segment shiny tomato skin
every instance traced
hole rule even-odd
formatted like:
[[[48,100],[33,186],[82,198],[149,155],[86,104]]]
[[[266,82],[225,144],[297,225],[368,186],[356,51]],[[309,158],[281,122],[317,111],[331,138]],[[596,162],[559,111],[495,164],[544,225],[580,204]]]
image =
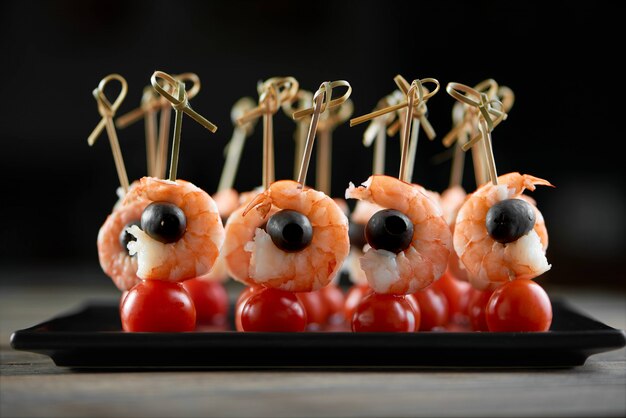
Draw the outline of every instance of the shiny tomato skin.
[[[439,329],[447,325],[449,316],[448,303],[447,299],[443,293],[437,289],[430,286],[411,295],[416,301],[419,306],[421,317],[419,331],[430,331],[434,329]]]
[[[260,291],[263,287],[254,286],[248,287],[243,290],[240,294],[236,302],[235,307],[235,327],[237,331],[243,331],[241,323],[241,315],[245,304],[250,297],[256,292]]]
[[[330,323],[335,324],[343,322],[343,310],[346,298],[341,288],[334,284],[330,284],[320,290],[320,294],[323,305],[326,307],[326,323]]]
[[[213,325],[220,326],[226,324],[229,305],[228,294],[223,284],[218,281],[208,281],[195,278],[183,282],[183,286],[192,298],[196,311],[196,321],[198,325]]]
[[[269,288],[265,288],[252,294],[244,304],[241,315],[241,326],[244,332],[301,332],[305,330],[307,323],[306,311],[298,299],[295,293]]]
[[[363,298],[355,310],[352,321],[352,330],[355,332],[414,332],[419,329],[420,315],[415,312],[409,301],[402,295],[394,295],[371,293]]]
[[[327,309],[322,299],[321,291],[312,291],[310,292],[304,292],[296,293],[298,299],[306,311],[307,321],[307,325],[321,325],[325,324],[327,316]]]
[[[493,292],[489,290],[482,291],[480,290],[472,289],[469,299],[468,308],[467,308],[471,329],[475,331],[489,331],[486,320],[486,315],[485,313],[487,304]]]
[[[350,323],[351,323],[354,313],[357,307],[363,298],[365,296],[373,292],[373,291],[368,284],[362,284],[356,285],[355,283],[348,291],[345,298],[343,311],[345,320]]]
[[[533,280],[519,279],[505,284],[494,291],[487,305],[486,318],[489,330],[495,332],[541,332],[549,330],[552,320],[552,309],[549,297],[543,288]]]
[[[432,284],[431,287],[440,291],[444,294],[448,302],[449,320],[451,322],[461,323],[466,322],[468,313],[467,310],[470,296],[472,292],[472,287],[468,282],[462,281],[455,278],[451,275],[449,271],[446,271],[443,276]]]
[[[156,280],[147,280],[139,283],[130,290],[122,303],[120,312],[123,330],[131,332],[183,332],[194,331],[196,324],[196,311],[192,299],[180,283],[176,283]]]

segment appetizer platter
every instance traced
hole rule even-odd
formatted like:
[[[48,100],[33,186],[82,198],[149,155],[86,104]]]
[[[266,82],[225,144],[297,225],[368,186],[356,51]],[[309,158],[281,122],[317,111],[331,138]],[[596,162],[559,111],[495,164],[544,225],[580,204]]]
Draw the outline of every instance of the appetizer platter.
[[[323,81],[314,92],[304,91],[294,77],[274,77],[258,84],[258,104],[247,96],[235,103],[230,114],[234,125],[217,191],[210,193],[177,176],[184,120],[188,116],[214,134],[218,128],[190,106],[189,100],[200,93],[200,78],[192,73],[174,75],[155,70],[143,94],[140,108],[114,119],[129,87],[121,74],[107,75],[93,92],[102,119],[87,140],[91,146],[106,130],[119,179],[118,200],[96,236],[100,265],[120,291],[120,301],[88,304],[76,311],[13,334],[13,348],[47,354],[59,365],[71,367],[489,367],[570,367],[583,364],[589,355],[625,346],[625,334],[579,313],[563,301],[554,301],[535,280],[551,268],[546,256],[548,229],[535,199],[524,193],[552,183],[537,176],[515,172],[498,175],[492,147],[492,132],[507,118],[515,100],[512,90],[489,78],[473,87],[451,81],[444,89],[451,96],[453,128],[441,141],[454,149],[449,188],[440,192],[426,189],[413,177],[421,130],[431,142],[437,136],[428,119],[428,101],[442,89],[437,78],[407,80],[399,75],[394,78],[396,89],[380,100],[373,112],[350,120],[350,127],[370,122],[362,137],[364,146],[374,146],[372,172],[345,185],[345,194],[331,195],[333,130],[353,116],[352,87],[346,80]],[[129,182],[116,131],[143,118],[145,123],[147,176]],[[275,179],[273,118],[283,113],[296,121],[293,179]],[[255,190],[235,190],[235,180],[244,143],[255,136],[255,123],[262,118],[262,172]],[[385,172],[386,141],[397,133],[400,150],[399,174],[392,176]],[[464,152],[471,150],[476,190],[463,188]],[[225,285],[231,279],[243,284],[242,292],[230,300]],[[313,149],[317,148],[314,187],[306,182]],[[116,100],[109,101],[104,89],[114,81],[121,85]],[[339,285],[340,276],[349,277],[349,287]],[[169,139],[172,108],[174,112],[173,138]]]

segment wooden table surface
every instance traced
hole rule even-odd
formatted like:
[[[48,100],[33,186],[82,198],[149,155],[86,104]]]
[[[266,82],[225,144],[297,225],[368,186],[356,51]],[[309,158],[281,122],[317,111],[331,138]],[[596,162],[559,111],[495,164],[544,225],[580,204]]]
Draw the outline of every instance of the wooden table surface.
[[[617,416],[626,416],[626,349],[593,355],[584,366],[571,369],[497,370],[428,369],[401,371],[219,371],[78,372],[58,367],[46,356],[12,350],[8,343],[12,332],[35,324],[74,307],[89,298],[115,296],[112,286],[97,285],[49,286],[40,282],[9,286],[0,282],[0,417],[23,416],[103,416],[164,417],[185,416],[360,416]],[[604,292],[585,289],[548,289],[551,295],[563,296],[580,310],[615,328],[626,329],[626,294],[621,291]]]

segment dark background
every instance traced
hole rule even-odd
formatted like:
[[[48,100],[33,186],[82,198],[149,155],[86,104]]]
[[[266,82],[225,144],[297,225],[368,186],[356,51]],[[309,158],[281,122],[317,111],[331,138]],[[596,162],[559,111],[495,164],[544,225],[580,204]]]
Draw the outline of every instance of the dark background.
[[[230,107],[245,94],[256,98],[256,81],[279,75],[293,75],[307,90],[315,90],[323,80],[347,79],[352,85],[356,116],[370,111],[381,97],[394,90],[393,77],[400,72],[407,79],[435,77],[444,85],[453,80],[471,85],[491,76],[514,90],[517,100],[508,120],[492,134],[498,172],[520,171],[548,179],[558,187],[534,192],[551,233],[548,257],[554,268],[547,275],[551,282],[624,286],[626,235],[623,154],[617,150],[624,140],[624,122],[617,83],[625,73],[615,63],[622,50],[622,19],[610,2],[552,2],[548,9],[544,3],[513,2],[387,1],[140,2],[108,1],[1,2],[0,41],[2,48],[1,152],[2,186],[0,259],[3,279],[12,280],[5,272],[18,269],[84,265],[97,269],[96,235],[115,201],[118,182],[106,135],[91,149],[85,140],[100,119],[91,92],[103,76],[116,71],[127,79],[130,91],[118,114],[136,107],[154,69],[174,73],[194,71],[202,80],[202,90],[192,102],[193,108],[220,127],[213,136],[187,117],[184,124],[178,176],[189,180],[213,194],[223,165],[222,149],[231,136]],[[432,158],[445,150],[439,141],[451,127],[450,111],[454,102],[443,90],[429,102],[430,120],[439,136],[432,144],[421,134],[414,181],[439,192],[447,186],[450,162],[435,164]],[[362,182],[371,173],[371,152],[360,144],[365,125],[350,129],[346,123],[334,132],[333,195],[342,195],[349,181]],[[118,132],[130,181],[145,174],[143,122]],[[245,191],[261,183],[261,125],[246,145],[236,187]],[[277,148],[277,178],[291,177],[294,124],[281,112],[274,117]],[[387,173],[395,174],[399,164],[397,138],[388,142]],[[464,187],[475,188],[469,158]]]

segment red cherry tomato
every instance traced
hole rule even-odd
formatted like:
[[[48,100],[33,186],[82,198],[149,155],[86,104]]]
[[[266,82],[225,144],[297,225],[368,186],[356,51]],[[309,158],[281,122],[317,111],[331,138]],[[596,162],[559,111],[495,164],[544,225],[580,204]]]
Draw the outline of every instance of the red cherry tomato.
[[[414,332],[419,328],[420,316],[413,309],[410,302],[403,295],[394,295],[371,293],[363,298],[361,302],[357,307],[352,320],[352,330],[355,332]]]
[[[343,315],[343,310],[345,302],[345,296],[342,290],[338,286],[331,284],[319,290],[323,305],[326,307],[326,323],[335,324],[342,323],[344,318]]]
[[[296,294],[298,299],[306,311],[307,321],[308,326],[318,327],[326,323],[327,314],[327,310],[322,299],[321,291],[313,291],[311,292],[302,292]]]
[[[449,318],[449,322],[461,323],[465,323],[467,316],[467,308],[472,288],[470,284],[467,282],[455,279],[448,270],[447,270],[442,277],[433,283],[430,287],[441,291],[445,296],[448,302]]]
[[[521,279],[512,281],[495,290],[489,300],[486,311],[486,320],[490,331],[499,332],[535,332],[548,331],[552,321],[552,309],[550,300],[543,288],[532,280]]]
[[[449,316],[448,307],[448,302],[444,294],[440,291],[430,286],[409,296],[414,297],[419,307],[421,320],[419,330],[422,331],[430,331],[434,329],[443,327],[447,325]]]
[[[471,327],[473,331],[489,331],[486,320],[486,306],[493,292],[489,290],[482,291],[474,289],[472,289],[468,305],[468,314]]]
[[[120,313],[121,315],[121,311],[123,303],[125,299],[128,294],[129,291],[127,290],[125,291],[123,291],[120,297],[119,303],[119,307]]]
[[[365,295],[373,292],[368,284],[362,284],[358,285],[353,285],[349,290],[345,298],[344,306],[343,311],[345,320],[350,323],[357,307]]]
[[[244,331],[261,332],[301,332],[305,330],[307,322],[306,311],[294,293],[275,289],[265,288],[252,294],[245,303],[241,315],[241,326]]]
[[[222,283],[217,281],[209,281],[195,278],[183,282],[183,286],[192,298],[196,311],[196,321],[198,325],[207,325],[222,326],[226,323],[229,304],[227,291]]]
[[[180,283],[175,283],[156,280],[147,280],[139,283],[132,288],[122,303],[121,314],[122,327],[125,331],[136,332],[177,332],[194,331],[196,323],[196,311],[191,298]]]
[[[236,302],[235,307],[235,326],[237,331],[243,331],[241,323],[241,316],[244,306],[247,301],[254,293],[259,291],[263,288],[254,286],[252,287],[248,287],[243,290],[239,296]]]

